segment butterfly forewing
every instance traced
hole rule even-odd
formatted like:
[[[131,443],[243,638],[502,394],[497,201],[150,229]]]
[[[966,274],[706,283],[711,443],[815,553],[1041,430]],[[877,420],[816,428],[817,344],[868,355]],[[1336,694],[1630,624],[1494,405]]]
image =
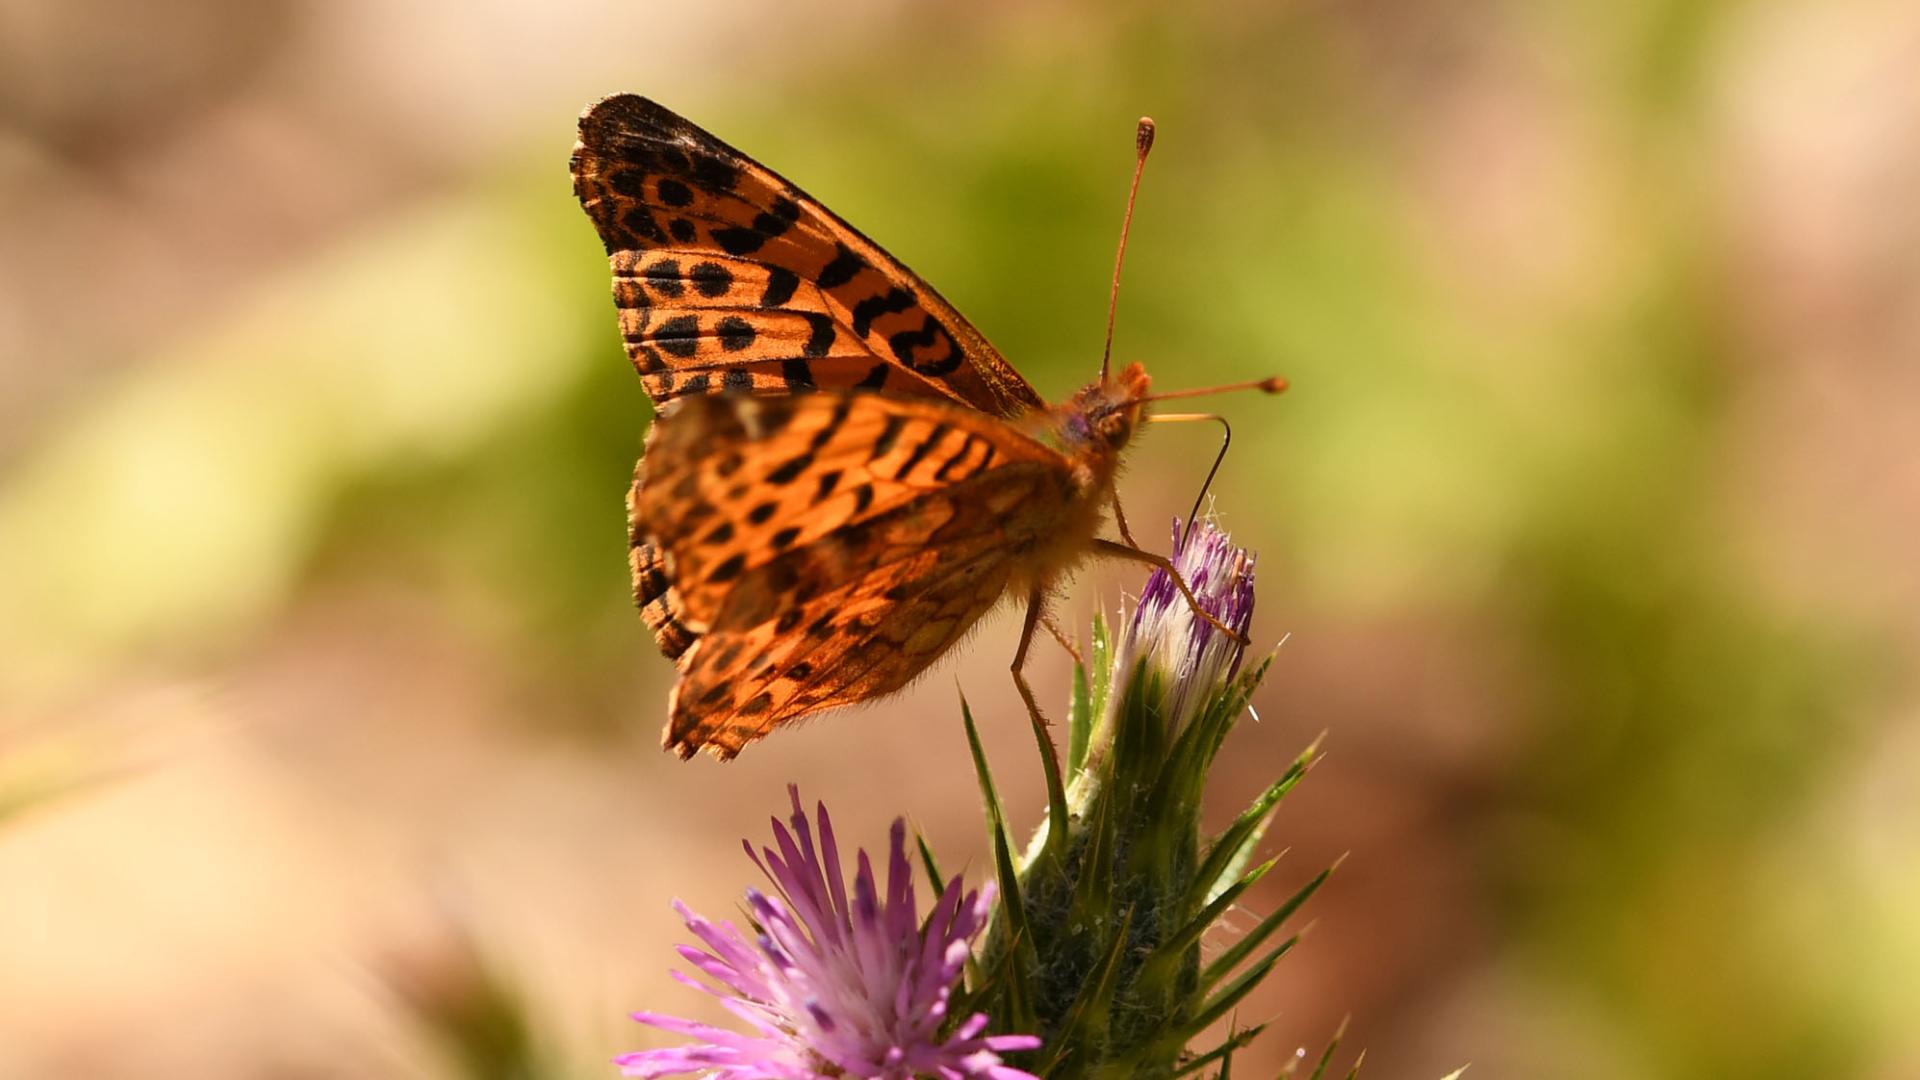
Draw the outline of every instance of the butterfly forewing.
[[[584,113],[572,162],[575,190],[609,251],[623,340],[655,402],[722,389],[775,395],[817,388],[858,388],[955,401],[998,416],[1012,416],[1044,404],[1035,391],[932,287],[794,185],[664,107],[635,95],[607,97]]]
[[[664,409],[652,432],[632,503],[636,582],[645,616],[683,671],[670,710],[668,744],[685,752],[708,745],[724,756],[781,723],[900,688],[938,657],[996,602],[1030,550],[1057,530],[1074,491],[1067,460],[1003,421],[964,408],[893,396],[830,391],[787,399],[726,395],[684,399]]]

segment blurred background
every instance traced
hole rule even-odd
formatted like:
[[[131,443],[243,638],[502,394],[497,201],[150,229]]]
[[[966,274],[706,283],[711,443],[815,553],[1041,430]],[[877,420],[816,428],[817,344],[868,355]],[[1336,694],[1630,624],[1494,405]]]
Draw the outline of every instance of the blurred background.
[[[566,162],[580,108],[614,90],[653,95],[798,181],[936,283],[1053,400],[1094,375],[1136,115],[1159,120],[1119,313],[1117,350],[1170,388],[1286,373],[1288,397],[1220,399],[1238,434],[1215,494],[1221,519],[1261,555],[1257,640],[1288,643],[1213,787],[1222,820],[1323,730],[1327,758],[1284,807],[1270,843],[1292,849],[1243,917],[1250,921],[1344,851],[1352,856],[1308,909],[1315,928],[1240,1017],[1273,1022],[1245,1070],[1261,1076],[1351,1015],[1369,1075],[1519,1077],[1920,1077],[1920,133],[1920,8],[1903,0],[1480,2],[702,4],[191,0],[166,4],[0,1],[0,1077],[608,1077],[611,1055],[665,1038],[624,1019],[634,1009],[718,1015],[664,975],[683,933],[668,900],[725,915],[756,876],[740,853],[795,782],[833,807],[847,842],[877,846],[900,813],[977,879],[988,863],[954,682],[984,717],[1004,791],[1024,830],[1044,803],[1023,714],[1004,674],[1018,626],[1005,612],[912,693],[754,745],[736,764],[680,763],[656,749],[671,670],[630,608],[622,499],[650,410],[619,348],[602,250],[570,193]],[[1206,429],[1150,431],[1122,487],[1143,538],[1185,508],[1215,446]],[[1087,573],[1062,604],[1070,626],[1119,607],[1136,574]],[[1032,668],[1044,695],[1064,703],[1068,661],[1049,645]]]

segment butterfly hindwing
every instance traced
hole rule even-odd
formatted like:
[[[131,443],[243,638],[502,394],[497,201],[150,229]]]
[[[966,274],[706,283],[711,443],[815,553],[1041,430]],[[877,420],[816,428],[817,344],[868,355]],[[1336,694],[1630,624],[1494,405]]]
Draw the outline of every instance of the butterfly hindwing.
[[[688,121],[646,98],[620,94],[593,105],[582,117],[572,165],[576,193],[609,251],[623,341],[655,402],[724,389],[775,395],[817,388],[858,388],[958,402],[997,416],[1013,416],[1044,404],[1036,392],[935,289],[800,189]]]
[[[665,744],[685,756],[706,747],[725,759],[778,726],[827,709],[857,703],[900,689],[927,667],[997,603],[1016,567],[1014,558],[988,534],[884,564],[864,578],[783,607],[778,617],[726,618],[691,651],[670,699]]]
[[[781,723],[900,688],[933,661],[995,603],[1036,545],[1057,532],[1074,487],[1070,467],[1058,453],[996,418],[937,402],[862,393],[830,391],[782,399],[727,394],[683,399],[662,410],[631,500],[636,588],[646,620],[682,669],[669,719],[668,744],[686,753],[708,744],[724,756]]]

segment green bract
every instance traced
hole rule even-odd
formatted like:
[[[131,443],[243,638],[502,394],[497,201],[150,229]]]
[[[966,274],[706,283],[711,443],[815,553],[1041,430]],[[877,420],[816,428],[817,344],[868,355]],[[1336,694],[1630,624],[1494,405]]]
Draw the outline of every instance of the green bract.
[[[1209,957],[1202,957],[1202,937],[1275,865],[1273,859],[1249,866],[1273,813],[1317,756],[1312,746],[1299,756],[1219,835],[1202,837],[1202,798],[1210,767],[1271,661],[1235,674],[1239,657],[1195,669],[1167,660],[1168,651],[1132,634],[1194,633],[1183,605],[1170,620],[1164,611],[1138,611],[1118,649],[1101,622],[1094,624],[1091,669],[1076,667],[1064,775],[1046,730],[1035,727],[1048,785],[1049,816],[1016,859],[970,711],[962,707],[992,832],[1001,895],[971,992],[1009,1030],[1037,1033],[1044,1042],[1021,1066],[1053,1080],[1072,1078],[1175,1077],[1211,1067],[1224,1076],[1233,1052],[1260,1030],[1235,1031],[1217,1046],[1192,1047],[1200,1032],[1229,1014],[1299,938],[1274,939],[1283,924],[1332,872],[1322,870],[1251,928]],[[1221,589],[1194,588],[1202,604],[1243,633],[1251,607],[1248,581],[1215,582]],[[1247,600],[1237,611],[1212,606],[1229,591]],[[1181,565],[1188,582],[1204,580],[1205,567]],[[1148,584],[1141,606],[1173,590]],[[1194,550],[1220,546],[1205,526]],[[1245,559],[1212,569],[1251,570]]]

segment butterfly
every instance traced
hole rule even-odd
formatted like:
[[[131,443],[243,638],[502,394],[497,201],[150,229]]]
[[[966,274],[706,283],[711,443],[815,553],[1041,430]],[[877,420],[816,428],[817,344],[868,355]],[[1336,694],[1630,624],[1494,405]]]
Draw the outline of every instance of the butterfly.
[[[1054,408],[928,283],[792,183],[663,106],[637,95],[615,95],[585,110],[570,163],[575,192],[609,253],[621,339],[657,411],[629,494],[630,556],[636,604],[664,654],[679,667],[662,742],[685,758],[704,748],[724,760],[783,724],[900,690],[946,652],[1007,595],[1026,599],[1026,619],[1012,674],[1038,726],[1045,723],[1021,669],[1050,591],[1090,554],[1126,557],[1172,571],[1165,558],[1098,536],[1122,453],[1145,416],[1150,380],[1139,363],[1094,382]],[[1153,129],[1143,120],[1138,148],[1143,162]]]

